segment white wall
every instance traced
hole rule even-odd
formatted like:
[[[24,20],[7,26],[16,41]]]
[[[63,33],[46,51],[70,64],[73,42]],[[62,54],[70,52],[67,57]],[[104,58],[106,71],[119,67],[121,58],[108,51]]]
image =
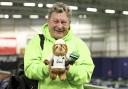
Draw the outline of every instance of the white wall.
[[[29,39],[37,33],[41,33],[41,25],[43,24],[43,20],[37,20],[39,21],[34,20],[30,20],[32,21],[26,19],[22,20],[14,20],[10,19],[6,20],[4,19],[0,19],[0,37],[12,37],[16,38],[17,48],[17,53],[19,53],[19,49],[21,48],[25,48],[26,44],[27,44],[27,40]]]

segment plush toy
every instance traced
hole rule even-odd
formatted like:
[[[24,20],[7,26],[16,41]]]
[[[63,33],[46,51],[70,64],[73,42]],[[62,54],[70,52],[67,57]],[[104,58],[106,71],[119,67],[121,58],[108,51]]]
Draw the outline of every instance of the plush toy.
[[[49,69],[50,77],[52,80],[55,80],[58,75],[60,79],[61,80],[65,80],[66,78],[66,74],[67,70],[65,64],[65,63],[68,58],[67,57],[67,53],[68,49],[66,44],[65,44],[64,40],[60,39],[58,39],[53,46],[52,50],[53,48],[53,53],[52,57],[48,60],[45,60],[44,63],[48,65],[49,65]]]

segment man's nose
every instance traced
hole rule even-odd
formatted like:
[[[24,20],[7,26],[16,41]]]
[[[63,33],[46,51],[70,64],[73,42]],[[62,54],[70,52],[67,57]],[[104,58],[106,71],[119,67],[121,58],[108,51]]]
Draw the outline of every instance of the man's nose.
[[[62,28],[63,26],[61,22],[60,21],[57,25],[58,28]]]

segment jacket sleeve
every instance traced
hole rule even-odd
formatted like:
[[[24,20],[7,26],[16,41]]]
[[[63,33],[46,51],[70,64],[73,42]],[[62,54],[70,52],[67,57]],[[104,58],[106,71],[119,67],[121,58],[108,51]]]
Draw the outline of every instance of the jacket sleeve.
[[[25,75],[31,79],[41,80],[48,76],[48,66],[44,64],[42,60],[41,61],[42,55],[42,50],[40,46],[40,40],[38,35],[37,35],[31,39],[28,44],[25,50],[24,61],[24,67]]]
[[[84,42],[80,40],[81,41],[76,43],[78,43],[77,48],[78,52],[80,56],[79,58],[74,65],[70,66],[67,76],[67,78],[69,82],[70,83],[76,85],[84,84],[89,82],[91,79],[92,74],[93,72],[94,66],[91,56],[90,52],[88,48]]]

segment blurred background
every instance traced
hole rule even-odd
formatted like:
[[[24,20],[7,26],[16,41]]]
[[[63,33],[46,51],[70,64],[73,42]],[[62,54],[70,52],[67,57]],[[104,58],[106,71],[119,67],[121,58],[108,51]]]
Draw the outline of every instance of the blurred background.
[[[59,1],[59,2],[63,2],[69,5],[69,7],[72,11],[72,20],[71,24],[73,32],[83,40],[84,40],[90,49],[92,54],[93,61],[95,65],[95,67],[91,82],[88,84],[95,85],[93,86],[86,85],[85,88],[90,89],[87,87],[92,87],[92,89],[97,89],[97,85],[99,89],[108,89],[112,88],[119,89],[128,89],[128,0],[0,0],[0,79],[3,79],[7,77],[11,74],[16,74],[18,70],[17,69],[19,65],[20,61],[22,61],[23,60],[24,50],[27,43],[31,38],[33,36],[38,33],[42,33],[41,30],[41,26],[46,22],[47,16],[47,12],[50,7],[52,7],[53,3]]]

